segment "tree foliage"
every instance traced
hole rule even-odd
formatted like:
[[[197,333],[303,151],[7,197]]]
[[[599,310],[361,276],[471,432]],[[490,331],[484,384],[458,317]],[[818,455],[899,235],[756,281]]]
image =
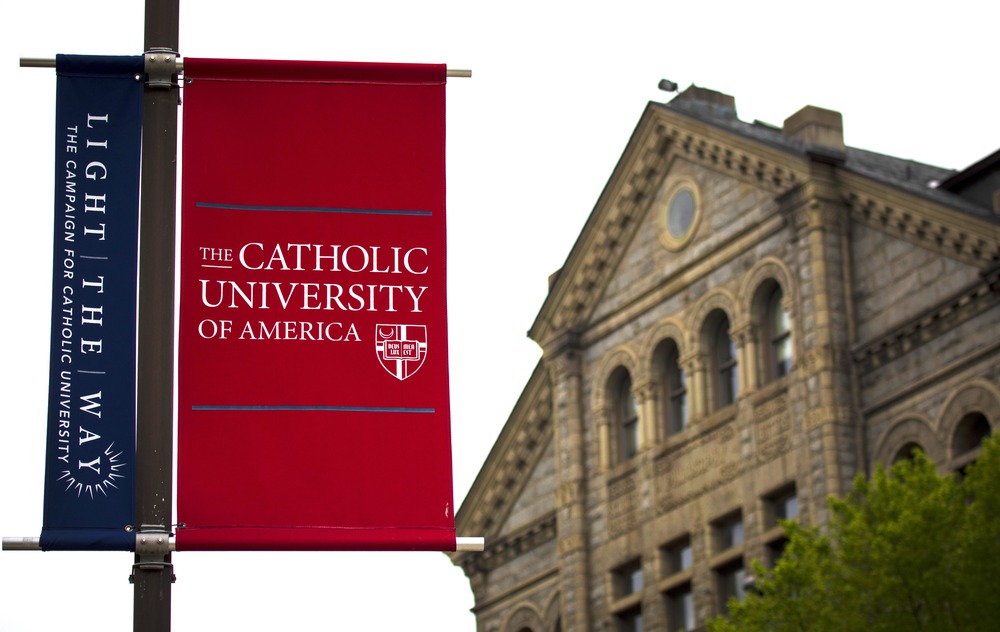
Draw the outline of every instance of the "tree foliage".
[[[758,631],[811,631],[992,630],[1000,627],[1000,605],[996,581],[1000,568],[1000,441],[989,437],[977,462],[967,468],[965,476],[938,473],[933,463],[921,453],[896,463],[889,471],[879,467],[870,478],[856,477],[851,492],[843,499],[830,499],[832,518],[826,530],[785,522],[789,541],[779,562],[770,572],[754,562],[755,590],[742,601],[729,603],[729,618],[716,618],[707,625],[711,632]]]

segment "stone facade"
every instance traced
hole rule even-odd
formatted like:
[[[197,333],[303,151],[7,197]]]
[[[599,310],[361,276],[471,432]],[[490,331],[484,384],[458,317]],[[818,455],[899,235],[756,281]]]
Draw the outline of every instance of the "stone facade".
[[[946,470],[961,468],[976,457],[978,443],[1000,420],[1000,223],[983,188],[1000,183],[1000,159],[980,161],[972,173],[950,171],[845,147],[840,114],[808,105],[778,128],[737,119],[733,97],[693,86],[667,104],[650,103],[529,332],[544,354],[456,518],[459,532],[486,535],[485,552],[453,554],[474,588],[478,629],[487,632],[698,629],[743,590],[752,558],[770,565],[782,552],[782,517],[821,525],[827,520],[826,497],[844,493],[854,476],[902,457],[919,445]]]

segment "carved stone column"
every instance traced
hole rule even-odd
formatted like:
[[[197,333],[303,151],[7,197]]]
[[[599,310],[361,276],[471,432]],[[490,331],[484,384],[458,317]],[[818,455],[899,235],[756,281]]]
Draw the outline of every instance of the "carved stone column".
[[[592,411],[593,418],[593,422],[597,429],[598,433],[598,471],[603,473],[609,470],[614,462],[613,441],[611,423],[612,416],[611,411],[606,408],[600,408]]]
[[[659,390],[657,383],[646,381],[632,389],[638,406],[639,440],[639,449],[642,450],[655,444],[657,440],[657,428],[659,420],[656,414]]]
[[[756,336],[750,320],[744,320],[733,327],[731,334],[737,348],[737,358],[739,378],[739,393],[742,394],[758,388],[757,351]]]
[[[793,220],[798,242],[797,249],[808,257],[801,274],[802,311],[811,315],[811,327],[807,330],[804,323],[800,323],[802,358],[795,358],[807,388],[807,411],[803,426],[812,441],[818,441],[822,447],[820,458],[813,460],[812,469],[823,476],[812,477],[823,485],[813,490],[816,498],[843,494],[857,469],[855,441],[857,419],[853,410],[849,362],[848,293],[852,291],[842,276],[845,242],[849,228],[849,213],[840,198],[835,166],[817,160],[812,163],[811,179],[784,196],[781,202]],[[827,518],[823,504],[816,502],[818,514],[813,518],[824,522]]]
[[[585,432],[586,428],[583,416],[582,394],[581,357],[577,339],[573,332],[562,332],[545,346],[543,359],[552,379],[553,389],[553,418],[556,463],[557,495],[556,503],[557,539],[560,573],[563,629],[585,631],[590,629],[589,578],[589,536],[586,508],[587,473]]]
[[[677,359],[688,381],[688,386],[687,390],[690,421],[693,421],[705,415],[708,408],[708,392],[705,373],[706,362],[696,348]]]

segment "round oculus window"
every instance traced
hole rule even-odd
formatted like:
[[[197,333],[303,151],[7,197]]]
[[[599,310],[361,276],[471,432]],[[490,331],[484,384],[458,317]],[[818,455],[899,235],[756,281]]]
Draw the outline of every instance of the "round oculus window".
[[[688,234],[693,224],[695,213],[695,200],[691,191],[686,188],[681,188],[671,197],[667,210],[667,229],[671,237],[676,240],[683,240]]]

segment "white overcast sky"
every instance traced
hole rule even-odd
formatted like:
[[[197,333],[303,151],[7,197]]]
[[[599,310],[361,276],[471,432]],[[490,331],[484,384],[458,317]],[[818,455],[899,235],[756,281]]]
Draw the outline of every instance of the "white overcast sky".
[[[843,112],[847,144],[952,168],[963,168],[1000,148],[1000,86],[996,71],[996,27],[1000,10],[990,2],[768,2],[629,1],[591,3],[512,0],[503,3],[285,0],[269,3],[201,0],[181,5],[180,48],[181,56],[440,63],[473,71],[473,79],[451,79],[447,88],[449,137],[448,204],[452,417],[456,502],[463,500],[541,352],[525,335],[545,295],[547,276],[561,266],[648,101],[669,98],[655,87],[662,77],[733,94],[740,118],[778,124],[807,103]],[[143,3],[103,0],[6,2],[0,12],[3,135],[0,156],[3,228],[0,390],[0,535],[37,537],[41,524],[52,212],[54,71],[18,68],[18,58],[76,54],[141,54],[143,42]],[[440,553],[183,553],[174,556],[173,629],[186,632],[217,630],[475,630],[470,586],[461,571]],[[0,554],[0,631],[130,630],[132,616],[131,553],[4,552]]]

